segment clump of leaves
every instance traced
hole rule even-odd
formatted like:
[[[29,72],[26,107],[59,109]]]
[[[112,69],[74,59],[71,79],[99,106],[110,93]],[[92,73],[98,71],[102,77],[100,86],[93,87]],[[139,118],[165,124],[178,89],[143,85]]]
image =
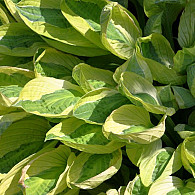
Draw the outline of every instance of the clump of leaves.
[[[57,0],[53,1],[45,0],[0,0],[0,194],[5,195],[75,195],[79,194],[118,195],[164,195],[177,194],[188,195],[195,194],[195,58],[195,0],[163,0],[159,1],[149,0]]]

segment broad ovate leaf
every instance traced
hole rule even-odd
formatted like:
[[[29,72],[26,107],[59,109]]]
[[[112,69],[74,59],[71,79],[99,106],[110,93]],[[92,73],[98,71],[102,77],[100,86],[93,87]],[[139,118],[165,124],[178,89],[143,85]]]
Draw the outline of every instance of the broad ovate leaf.
[[[128,59],[131,57],[135,50],[135,43],[138,37],[140,37],[142,34],[141,30],[137,21],[135,17],[127,10],[116,2],[111,2],[103,8],[100,19],[101,26],[101,30],[102,42],[107,49],[112,53],[117,56],[123,59]]]
[[[73,84],[67,81],[53,78],[49,77],[39,77],[32,80],[26,84],[20,93],[20,95],[17,101],[14,106],[23,108],[26,112],[28,112],[42,116],[51,117],[65,117],[69,115],[71,115],[72,110],[76,102],[79,100],[83,93],[79,86]]]
[[[182,87],[176,86],[172,86],[172,87],[174,94],[175,98],[180,109],[184,109],[192,107],[195,105],[195,97],[193,97],[193,96],[190,91],[190,90],[187,89]]]
[[[25,24],[21,23],[11,23],[9,24],[5,24],[0,26],[0,53],[13,56],[23,56],[27,57],[29,56],[33,56],[36,50],[40,47],[46,47],[47,45],[39,36],[28,28]]]
[[[139,166],[142,160],[147,157],[150,156],[156,151],[162,148],[162,143],[161,139],[159,139],[155,141],[150,143],[151,144],[145,144],[131,143],[126,145],[126,151],[127,155],[130,160],[135,166]]]
[[[160,179],[153,183],[151,187],[150,188],[148,195],[160,195],[158,194],[169,195],[175,194],[182,195],[193,195],[195,190],[194,183],[195,183],[194,179],[190,179],[185,182],[180,179],[180,178],[173,176],[168,176],[168,177]]]
[[[101,42],[100,37],[101,26],[100,25],[100,18],[101,12],[104,6],[107,5],[107,0],[86,0],[88,1],[83,0],[79,1],[75,0],[63,0],[61,6],[62,12],[66,18],[74,28],[80,32],[81,34],[93,43],[103,49],[105,49]]]
[[[21,68],[26,69],[33,71],[34,69],[33,62],[33,58],[31,57],[24,57],[12,56],[1,54],[0,55],[0,66],[9,66]]]
[[[181,151],[181,155],[182,163],[185,169],[193,175],[194,178],[195,176],[195,136],[189,136],[191,137],[187,137],[182,144]]]
[[[69,156],[68,157],[67,159],[66,157],[67,164],[65,169],[59,177],[55,186],[56,187],[52,189],[47,195],[57,195],[55,194],[62,195],[79,195],[79,193],[80,189],[71,189],[67,187],[67,183],[66,179],[67,177],[67,173],[70,167],[74,161],[76,157],[75,154],[76,153],[71,152]],[[68,151],[67,155],[68,154],[70,150],[66,150]],[[68,148],[63,148],[66,149]]]
[[[89,41],[77,31],[73,28],[63,15],[60,8],[61,0],[51,1],[48,4],[48,0],[33,0],[29,1],[22,1],[17,4],[17,9],[20,16],[27,26],[40,35],[50,39],[57,43],[59,42],[65,46],[62,49],[62,51],[78,55],[97,56],[109,53],[108,52],[100,48]],[[77,49],[78,46],[78,51]]]
[[[180,146],[175,150],[175,152],[173,148],[163,148],[158,150],[151,155],[143,159],[142,160],[139,167],[140,171],[140,176],[142,181],[145,186],[148,186],[158,179],[160,178],[164,178],[174,173],[179,170],[182,166],[181,157],[181,146]]]
[[[34,57],[34,59],[35,73],[37,77],[40,76],[44,76],[58,78],[56,79],[72,80],[72,71],[75,65],[76,65],[82,62],[81,60],[76,57],[59,51],[52,48],[42,49],[41,47],[36,53]]]
[[[195,27],[194,29],[195,23],[195,2],[192,0],[191,1],[187,1],[189,2],[187,3],[184,11],[180,19],[179,28],[178,37],[178,41],[181,47],[183,47],[187,48],[195,46]]]
[[[178,110],[178,106],[174,95],[173,94],[172,89],[171,91],[171,87],[170,85],[166,85],[164,86],[157,86],[156,88],[161,101],[163,105],[167,107],[171,107],[175,109],[176,110]]]
[[[102,183],[106,180],[112,177],[120,168],[122,160],[122,153],[120,149],[112,153],[108,154],[90,154],[82,152],[76,158],[68,173],[67,178],[68,185],[72,187],[72,188],[77,187],[81,188],[82,189],[92,189],[96,187]]]
[[[109,139],[116,140],[129,143],[134,142],[142,144],[148,144],[160,138],[161,138],[164,133],[165,129],[165,122],[166,116],[163,116],[161,120],[157,126],[155,126],[151,123],[150,118],[149,112],[143,108],[133,105],[129,104],[131,105],[124,105],[117,109],[113,111],[109,117],[106,120],[103,126],[103,132],[105,136]]]
[[[194,97],[195,99],[195,63],[191,65],[187,68],[187,82],[191,93]]]
[[[176,6],[185,4],[185,0],[163,0],[159,1],[151,0],[144,0],[144,11],[147,16],[150,17],[156,14],[160,13],[166,9],[168,7],[173,6],[178,7]],[[175,13],[171,13],[169,14],[173,14]]]
[[[12,168],[5,176],[0,183],[0,192],[4,194],[17,194],[22,195],[21,189],[18,185],[18,182],[21,176],[21,172],[23,167],[33,158],[33,155],[28,156],[28,157],[21,161]]]
[[[143,1],[144,11],[145,13],[149,18],[145,28],[148,30],[147,35],[149,35],[154,32],[161,33],[162,33],[163,30],[163,35],[168,39],[172,47],[174,48],[174,44],[172,32],[172,26],[173,24],[176,20],[183,9],[185,5],[186,1],[187,0],[162,0],[158,1],[154,0],[145,0]],[[161,30],[162,28],[162,32]]]
[[[192,64],[195,63],[195,45],[194,47],[188,48],[183,48],[182,50],[178,50],[176,54],[173,59],[174,60],[174,64],[173,69],[174,69],[178,72],[182,74],[185,74],[186,72],[187,67]]]
[[[47,131],[50,129],[50,125],[46,119],[36,116],[30,115],[25,112],[17,112],[13,113],[7,114],[0,117],[0,127],[1,125],[0,135],[1,139],[0,144],[0,173],[6,173],[16,164],[28,156],[36,152],[41,149],[44,143],[44,139]]]
[[[80,64],[74,67],[72,74],[73,77],[76,82],[80,85],[82,89],[86,92],[92,91],[92,90],[104,87],[108,87],[113,88],[117,85],[116,84],[113,79],[113,74],[111,71],[97,68],[91,66],[83,63]]]
[[[169,194],[169,192],[176,190],[176,189],[184,187],[183,181],[177,177],[173,176],[169,176],[165,178],[164,178],[153,183],[149,191],[148,195],[159,195],[159,194],[171,195],[171,193]]]
[[[146,58],[156,61],[162,64],[168,68],[171,68],[173,65],[173,58],[175,54],[166,38],[162,36],[163,35],[156,33],[154,33],[149,36],[145,37],[139,39],[139,46],[140,46],[143,57]]]
[[[176,72],[172,67],[173,67],[173,57],[175,56],[174,52],[171,47],[169,42],[167,40],[163,35],[156,33],[154,33],[146,37],[139,38],[137,43],[136,52],[141,54],[143,56],[143,60],[146,62],[149,67],[152,74],[154,80],[160,82],[158,83],[167,84],[171,84],[180,85],[185,83],[186,81],[186,76],[181,75]]]
[[[65,146],[59,146],[59,147],[50,151],[44,153],[39,156],[31,161],[23,168],[21,177],[19,182],[22,186],[23,190],[26,195],[33,195],[46,194],[50,192],[54,189],[57,184],[58,180],[63,173],[66,169],[68,157],[69,157],[71,152],[69,148]],[[64,183],[64,189],[68,186]]]
[[[124,144],[109,140],[105,137],[104,136],[102,132],[102,126],[98,125],[85,123],[83,120],[81,120],[72,117],[64,120],[60,123],[55,126],[50,130],[48,131],[46,136],[46,140],[58,140],[68,146],[76,149],[82,151],[89,153],[102,154],[107,153],[111,153],[116,150],[123,146]]]
[[[158,14],[152,15],[147,21],[146,25],[144,29],[144,32],[145,36],[148,36],[153,33],[157,33],[162,34],[162,18],[163,12],[161,12]]]
[[[127,96],[133,103],[139,106],[143,106],[147,111],[158,114],[163,114],[172,115],[175,113],[175,109],[170,107],[167,107],[163,106],[160,99],[156,89],[149,81],[135,73],[131,72],[124,72],[121,76],[120,80],[119,85],[121,92]]]
[[[0,86],[5,86],[10,87],[10,85],[15,85],[19,87],[22,87],[28,82],[35,77],[33,72],[28,70],[29,69],[24,69],[16,67],[6,66],[0,66]]]
[[[144,186],[139,175],[137,175],[133,180],[129,182],[125,190],[124,195],[144,195],[148,194],[149,188],[149,187]]]
[[[1,193],[6,195],[11,194],[16,194],[20,195],[24,193],[21,192],[21,188],[20,188],[18,183],[20,179],[22,171],[22,169],[26,166],[28,162],[34,159],[44,153],[50,151],[55,147],[56,143],[55,140],[54,142],[50,142],[48,145],[47,143],[45,144],[43,149],[42,149],[36,153],[29,156],[23,160],[21,161],[12,168],[5,176],[0,183],[0,191]]]
[[[104,123],[106,119],[114,109],[116,109],[124,104],[130,103],[129,102],[129,100],[125,97],[123,96],[116,90],[108,88],[100,88],[87,93],[86,95],[82,96],[82,98],[78,101],[74,107],[73,114],[76,118],[84,120],[89,123],[102,124]]]
[[[126,62],[117,68],[113,76],[114,80],[118,83],[119,83],[120,77],[123,72],[133,72],[143,77],[152,83],[153,80],[151,72],[147,64],[142,58],[141,54],[137,53],[134,53]]]

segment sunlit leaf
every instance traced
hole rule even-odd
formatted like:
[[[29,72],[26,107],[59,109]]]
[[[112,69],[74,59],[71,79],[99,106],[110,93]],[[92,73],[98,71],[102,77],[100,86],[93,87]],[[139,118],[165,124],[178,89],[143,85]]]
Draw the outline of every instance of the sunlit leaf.
[[[70,150],[68,147],[64,146],[59,146],[59,147],[48,152],[46,152],[31,161],[23,168],[22,175],[19,182],[22,186],[25,193],[25,194],[30,195],[46,194],[50,192],[54,189],[57,184],[58,179],[65,170],[67,165],[67,161],[70,154]],[[67,187],[66,182],[63,187],[64,189]],[[43,160],[46,163],[42,164]]]
[[[74,186],[78,187],[82,189],[92,189],[96,187],[106,180],[112,177],[119,169],[121,165],[122,158],[122,154],[121,150],[116,150],[115,152],[108,154],[90,154],[82,152],[82,153],[78,155],[70,169],[68,173],[67,180],[69,186],[74,187]]]
[[[105,123],[103,126],[103,132],[105,136],[109,139],[111,139],[129,143],[134,142],[142,144],[148,144],[158,139],[164,134],[165,128],[165,122],[166,116],[163,117],[157,126],[155,126],[151,123],[150,119],[149,112],[147,111],[143,108],[133,105],[124,105],[119,108],[113,111],[110,116],[106,119]]]
[[[123,59],[127,59],[131,57],[134,52],[135,48],[135,43],[138,37],[140,37],[142,33],[138,23],[135,17],[127,10],[123,7],[121,6],[117,3],[113,2],[114,3],[110,3],[103,8],[100,19],[101,27],[102,42],[107,49],[115,55]]]
[[[181,153],[181,155],[182,163],[185,169],[190,172],[193,176],[194,178],[195,176],[195,148],[194,150],[195,146],[195,136],[190,136],[192,137],[187,137],[182,144]]]
[[[195,99],[192,95],[188,89],[181,87],[176,86],[172,86],[172,87],[174,94],[175,98],[180,109],[184,109],[192,107],[195,105]]]
[[[194,29],[195,23],[195,16],[194,18],[195,12],[195,2],[192,0],[190,2],[189,0],[182,15],[180,19],[179,28],[178,37],[178,41],[181,47],[185,47],[187,48],[191,47],[195,45],[195,27]]]
[[[142,160],[147,157],[152,155],[155,151],[162,148],[162,141],[159,139],[155,141],[150,143],[151,144],[143,144],[131,143],[126,145],[126,151],[127,155],[130,160],[134,165],[139,166]]]
[[[117,68],[113,76],[114,80],[118,83],[119,83],[120,77],[123,72],[133,72],[143,77],[152,83],[153,80],[151,72],[147,64],[142,58],[142,57],[139,53],[135,53],[123,64]]]
[[[186,184],[180,179],[178,177],[172,176],[168,176],[168,177],[160,179],[153,183],[151,187],[150,188],[148,195],[155,195],[164,194],[169,195],[176,194],[180,195],[181,194],[189,195],[194,194],[194,189],[195,191],[194,185],[194,181],[189,180]]]
[[[84,36],[93,43],[101,48],[106,50],[102,44],[101,40],[100,39],[100,30],[101,32],[100,19],[101,11],[106,4],[107,6],[107,1],[105,0],[86,0],[88,1],[82,0],[79,1],[75,0],[63,0],[61,6],[62,11],[67,20],[71,23],[70,24]]]
[[[121,75],[121,78],[119,84],[120,89],[122,92],[124,94],[135,104],[139,106],[143,106],[147,111],[158,114],[162,114],[173,115],[175,112],[174,108],[168,107],[163,106],[161,102],[160,98],[155,87],[147,80],[137,74],[136,74],[132,72],[126,72]]]
[[[33,56],[36,50],[40,47],[46,47],[47,45],[37,34],[32,31],[22,23],[11,23],[9,24],[5,24],[1,26],[0,27],[0,53],[13,56],[24,56],[28,57],[29,56]]]
[[[181,146],[180,146],[175,150],[175,152],[173,148],[166,148],[160,149],[155,152],[151,155],[142,160],[139,167],[140,169],[140,176],[142,181],[145,186],[148,186],[158,179],[167,177],[179,170],[182,166],[181,157]]]
[[[55,44],[62,44],[64,47],[60,50],[78,55],[95,56],[103,55],[109,53],[106,51],[101,49],[89,41],[77,31],[73,28],[63,15],[60,8],[61,0],[52,1],[51,0],[49,4],[47,0],[33,0],[29,1],[22,1],[17,4],[17,9],[20,16],[27,26],[40,35],[44,36],[50,45],[50,39],[55,43],[53,45],[55,48]],[[57,46],[57,49],[61,48]]]
[[[67,54],[65,54],[52,48],[48,48],[46,49],[39,49],[36,53],[34,57],[34,59],[35,73],[37,77],[40,76],[54,77],[55,78],[67,80],[72,81],[72,71],[75,65],[76,65],[82,62],[81,60],[74,56]]]
[[[14,113],[11,113],[0,117],[0,124],[1,128],[0,133],[1,138],[0,147],[0,173],[6,173],[16,164],[25,158],[41,149],[44,143],[44,139],[46,134],[50,127],[47,120],[44,119],[37,116],[30,115],[24,112],[18,112]]]
[[[92,91],[92,90],[104,87],[108,87],[113,88],[117,85],[116,84],[113,79],[113,74],[111,71],[107,70],[99,69],[100,68],[95,68],[86,64],[82,63],[74,67],[73,72],[72,72],[74,80],[80,85],[82,89],[86,92]]]
[[[112,111],[117,108],[125,104],[129,103],[129,101],[126,97],[122,96],[119,92],[113,89],[105,88],[101,88],[92,91],[83,96],[82,97],[76,104],[74,107],[73,114],[76,118],[85,120],[86,122],[98,124],[103,124]]]
[[[149,189],[148,187],[144,186],[139,175],[137,175],[133,180],[129,182],[126,188],[124,195],[135,195],[139,194],[140,195],[144,195],[148,193]]]
[[[146,37],[140,38],[139,37],[137,44],[137,48],[136,52],[139,53],[143,56],[143,60],[146,62],[149,67],[153,77],[153,80],[160,82],[158,83],[167,84],[171,84],[180,85],[185,83],[186,81],[186,77],[176,72],[173,68],[173,57],[175,56],[174,52],[171,47],[170,44],[166,38],[160,34],[156,33],[154,33]]]
[[[67,81],[53,78],[49,77],[39,77],[32,80],[26,84],[20,93],[20,95],[17,101],[14,106],[20,107],[22,108],[27,112],[28,112],[42,116],[53,117],[66,117],[71,114],[73,108],[76,102],[79,100],[83,93],[79,86],[73,84]]]
[[[117,149],[123,146],[125,144],[114,142],[116,141],[111,141],[104,137],[103,133],[102,132],[102,126],[93,124],[88,124],[81,120],[74,118],[69,118],[64,120],[60,123],[55,126],[50,130],[48,131],[46,136],[46,140],[58,140],[68,146],[76,149],[82,151],[89,153],[94,153],[98,154],[111,153]]]

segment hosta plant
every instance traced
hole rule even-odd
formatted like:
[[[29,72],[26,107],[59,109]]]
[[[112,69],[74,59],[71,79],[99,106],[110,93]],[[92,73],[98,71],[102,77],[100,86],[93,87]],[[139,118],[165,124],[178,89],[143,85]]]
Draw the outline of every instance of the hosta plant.
[[[195,16],[195,0],[189,0],[42,0],[0,0],[0,195],[142,195],[195,195]]]

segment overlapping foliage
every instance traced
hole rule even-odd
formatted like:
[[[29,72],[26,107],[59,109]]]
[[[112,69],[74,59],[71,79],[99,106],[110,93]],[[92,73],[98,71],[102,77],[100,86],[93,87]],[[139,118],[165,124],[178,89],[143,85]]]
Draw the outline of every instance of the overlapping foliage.
[[[173,194],[190,195],[195,194],[195,58],[195,0],[121,0],[115,1],[103,0],[0,0],[0,178],[0,195],[75,195],[79,194],[118,195],[169,195]]]

